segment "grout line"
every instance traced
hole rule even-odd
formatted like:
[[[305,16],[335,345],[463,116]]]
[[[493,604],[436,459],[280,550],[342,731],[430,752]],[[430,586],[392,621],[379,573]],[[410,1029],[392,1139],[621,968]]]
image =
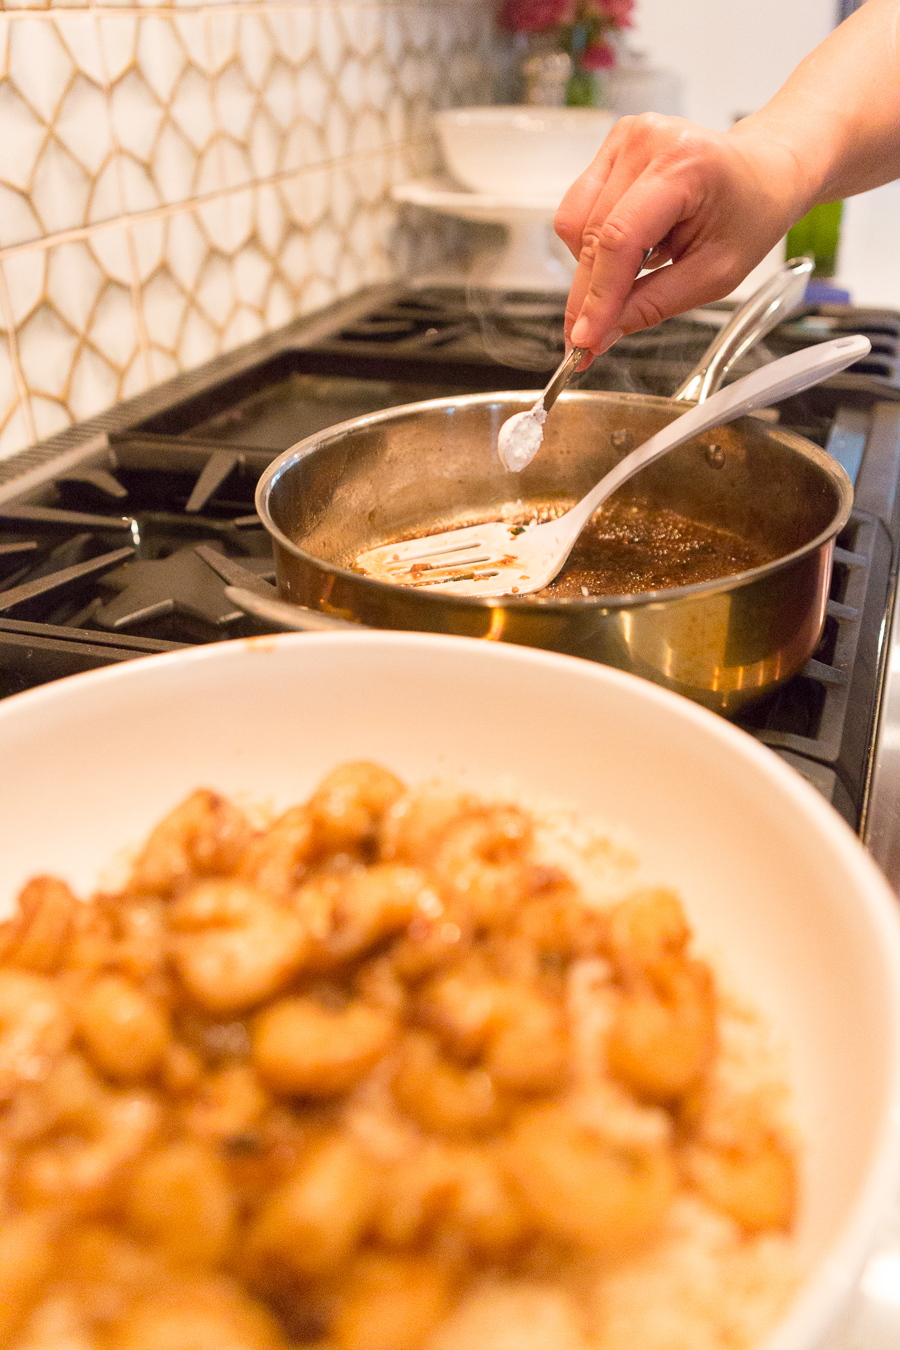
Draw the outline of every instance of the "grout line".
[[[104,84],[104,97],[106,113],[114,156],[114,171],[118,190],[120,213],[115,222],[123,227],[129,264],[130,281],[129,285],[131,305],[146,385],[150,387],[154,383],[149,336],[145,317],[136,243],[130,223],[124,212],[126,197],[124,170],[124,150],[118,134],[112,108],[113,83],[108,53],[101,20],[101,12],[94,0],[90,0]]]
[[[18,336],[4,271],[0,263],[0,313],[6,326],[9,351],[9,359],[18,396],[21,405],[26,429],[31,444],[37,439],[30,394],[21,365],[18,346]]]
[[[132,228],[126,225],[125,234],[130,266],[131,280],[130,288],[132,309],[135,320],[139,345],[148,388],[155,383],[150,341],[143,304],[143,289],[140,283],[140,272],[135,241]]]
[[[289,170],[234,186],[222,187],[203,195],[137,212],[125,212],[108,220],[74,227],[0,249],[0,260],[42,250],[71,242],[79,242],[103,231],[167,219],[235,195],[265,186],[277,186],[282,183],[320,173],[371,163],[373,156],[372,151],[360,151],[352,154],[297,169]],[[377,152],[379,156],[387,156],[429,145],[434,139],[428,135],[408,141],[388,143]]]

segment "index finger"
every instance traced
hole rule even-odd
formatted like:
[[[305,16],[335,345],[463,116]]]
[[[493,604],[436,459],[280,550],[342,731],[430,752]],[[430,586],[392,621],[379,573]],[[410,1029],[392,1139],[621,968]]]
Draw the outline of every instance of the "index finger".
[[[647,252],[655,248],[690,212],[683,187],[648,166],[619,196],[616,191],[615,173],[611,175],[585,223],[582,248],[570,292],[566,313],[567,332],[573,344],[599,351],[622,312]],[[647,314],[644,327],[663,317]]]

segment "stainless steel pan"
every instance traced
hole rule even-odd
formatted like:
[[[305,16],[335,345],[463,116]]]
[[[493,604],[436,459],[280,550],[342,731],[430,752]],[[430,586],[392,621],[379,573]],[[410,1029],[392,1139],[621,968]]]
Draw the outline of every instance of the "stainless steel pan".
[[[629,449],[652,434],[682,410],[676,400],[615,393],[564,394],[547,424],[543,451],[524,473],[513,477],[501,468],[494,451],[499,425],[512,413],[530,407],[535,395],[519,392],[438,399],[356,419],[308,438],[276,460],[260,480],[256,507],[273,540],[279,591],[287,601],[340,619],[380,627],[455,633],[558,650],[633,671],[727,714],[793,675],[813,652],[822,629],[835,538],[849,516],[853,492],[842,468],[816,446],[756,418],[746,418],[690,442],[634,479],[631,491],[703,523],[724,526],[762,545],[777,561],[735,576],[676,590],[619,597],[476,600],[379,583],[351,570],[357,552],[387,540],[440,529],[495,514],[515,497],[536,505],[571,504]]]

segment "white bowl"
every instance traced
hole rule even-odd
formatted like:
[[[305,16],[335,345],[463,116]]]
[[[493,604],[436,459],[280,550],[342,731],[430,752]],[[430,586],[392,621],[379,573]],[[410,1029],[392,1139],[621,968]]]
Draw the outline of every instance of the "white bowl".
[[[441,774],[484,793],[510,777],[531,799],[556,801],[633,836],[648,868],[680,888],[703,949],[722,954],[733,980],[765,1012],[788,1051],[799,1122],[807,1137],[799,1241],[810,1274],[766,1350],[806,1350],[817,1342],[857,1277],[878,1222],[896,1193],[900,1163],[900,948],[895,898],[859,842],[828,804],[768,749],[710,712],[644,681],[597,664],[527,648],[432,635],[376,632],[282,636],[204,646],[68,678],[0,702],[0,912],[8,912],[18,887],[35,872],[55,872],[85,893],[118,849],[139,842],[158,819],[190,790],[201,785],[282,806],[302,799],[325,772],[343,760],[371,757],[412,783]]]
[[[588,166],[615,122],[615,115],[607,110],[578,108],[548,108],[514,105],[462,108],[437,112],[436,120],[443,153],[451,173],[468,189],[496,197],[522,198],[547,197],[560,198]]]

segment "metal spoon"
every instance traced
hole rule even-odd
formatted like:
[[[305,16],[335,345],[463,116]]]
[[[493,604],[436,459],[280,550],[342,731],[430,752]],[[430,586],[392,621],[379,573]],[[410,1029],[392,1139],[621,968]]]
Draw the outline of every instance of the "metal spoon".
[[[498,453],[501,461],[508,470],[518,472],[527,466],[540,448],[543,438],[543,426],[548,413],[589,351],[587,348],[573,347],[561,361],[540,397],[531,409],[513,415],[504,422],[500,429],[498,437]],[[653,251],[645,251],[637,276],[641,275]]]
[[[543,438],[543,427],[547,414],[587,353],[587,349],[573,347],[557,368],[541,396],[531,409],[514,414],[503,423],[498,434],[498,453],[501,461],[508,470],[518,473],[530,463],[539,449]]]
[[[727,372],[740,356],[757,342],[799,304],[813,268],[813,260],[807,256],[788,260],[737,310],[706,353],[700,366],[694,369],[672,397],[678,401],[703,401],[719,387]],[[546,416],[587,353],[587,349],[573,348],[562,360],[541,396],[532,409],[513,415],[501,426],[498,439],[498,451],[502,464],[511,471],[519,472],[529,464],[541,446]],[[649,258],[649,252],[645,255],[641,271]]]

